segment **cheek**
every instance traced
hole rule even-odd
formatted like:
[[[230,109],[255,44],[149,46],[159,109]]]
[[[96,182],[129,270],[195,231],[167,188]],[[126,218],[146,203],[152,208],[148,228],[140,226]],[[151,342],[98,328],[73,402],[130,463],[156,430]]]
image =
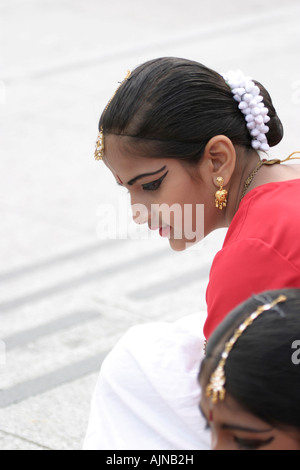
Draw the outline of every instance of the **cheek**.
[[[173,219],[176,221],[173,223],[182,223],[185,217],[189,217],[195,215],[194,210],[192,215],[191,212],[191,208],[195,208],[197,204],[201,204],[201,200],[200,200],[196,190],[190,180],[185,179],[184,181],[180,181],[177,185],[175,185],[170,188],[169,187],[162,191],[159,196],[160,202],[170,208],[174,214]]]
[[[277,432],[279,433],[275,434],[275,438],[273,442],[268,446],[268,450],[300,450],[300,438],[298,437],[293,437],[293,436],[289,434],[285,434],[281,432]]]
[[[204,226],[205,222],[204,217],[204,204],[202,204],[192,191],[187,195],[185,190],[177,193],[176,199],[171,201],[167,204],[165,204],[166,210],[162,214],[163,222],[172,226],[172,231],[170,244],[172,248],[177,251],[180,251],[190,247],[204,238]]]

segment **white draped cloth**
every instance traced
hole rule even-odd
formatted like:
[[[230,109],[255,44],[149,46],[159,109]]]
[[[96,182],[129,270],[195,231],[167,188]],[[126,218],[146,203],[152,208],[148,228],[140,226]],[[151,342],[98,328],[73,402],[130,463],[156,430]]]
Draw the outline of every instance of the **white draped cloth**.
[[[200,387],[197,380],[200,364],[204,354],[203,324],[206,314],[196,313],[174,322],[155,322],[131,328],[116,345],[103,362],[92,400],[89,424],[82,450],[208,450],[210,446],[210,434],[205,428],[205,422],[199,410],[200,394]]]

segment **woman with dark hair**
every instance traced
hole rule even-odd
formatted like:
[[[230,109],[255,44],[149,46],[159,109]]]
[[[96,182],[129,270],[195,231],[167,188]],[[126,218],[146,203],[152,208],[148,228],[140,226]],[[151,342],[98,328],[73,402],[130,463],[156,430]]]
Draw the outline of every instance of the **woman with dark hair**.
[[[299,401],[300,379],[300,289],[285,289],[281,290],[269,291],[252,297],[232,311],[217,328],[208,341],[205,358],[202,362],[199,376],[202,392],[200,407],[210,429],[212,437],[212,449],[217,450],[300,450],[300,408]]]
[[[104,162],[118,183],[129,190],[134,218],[137,223],[147,223],[150,229],[158,229],[161,236],[167,237],[173,250],[184,250],[218,228],[229,226],[222,250],[214,258],[207,290],[207,314],[203,336],[200,316],[191,318],[187,322],[134,328],[121,341],[104,362],[94,396],[89,427],[85,444],[86,448],[161,449],[186,449],[206,447],[206,437],[199,425],[197,413],[197,373],[204,337],[208,339],[225,315],[253,293],[284,287],[300,287],[300,220],[297,200],[300,187],[300,165],[282,165],[280,160],[261,160],[260,153],[281,142],[283,129],[268,92],[262,85],[239,72],[231,72],[223,76],[199,63],[179,58],[160,58],[141,65],[125,78],[101,115],[95,158]],[[199,205],[204,206],[203,221],[197,217]],[[193,209],[185,214],[185,207]]]

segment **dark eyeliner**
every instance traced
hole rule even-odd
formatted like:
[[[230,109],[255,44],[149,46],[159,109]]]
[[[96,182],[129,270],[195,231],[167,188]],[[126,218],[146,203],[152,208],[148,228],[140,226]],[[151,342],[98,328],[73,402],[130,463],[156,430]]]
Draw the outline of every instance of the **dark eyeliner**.
[[[143,190],[148,191],[154,191],[158,190],[162,182],[168,173],[168,171],[165,171],[167,172],[158,179],[149,183],[142,184],[142,186]]]
[[[270,438],[265,440],[257,439],[258,440],[253,439],[253,440],[234,437],[234,440],[240,449],[249,450],[255,450],[268,445],[269,444],[274,440],[274,437],[270,437]]]

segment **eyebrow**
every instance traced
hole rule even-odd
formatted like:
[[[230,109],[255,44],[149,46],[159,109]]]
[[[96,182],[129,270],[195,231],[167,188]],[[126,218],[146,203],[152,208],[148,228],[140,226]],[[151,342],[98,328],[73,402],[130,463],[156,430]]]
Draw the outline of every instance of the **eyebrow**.
[[[267,429],[259,429],[244,427],[239,425],[231,424],[224,424],[221,426],[223,430],[227,430],[242,431],[252,433],[266,433],[271,431],[275,428],[271,427]]]
[[[158,170],[154,172],[141,174],[135,177],[129,181],[128,180],[127,185],[132,185],[139,179],[149,176],[155,175],[159,173],[165,169],[166,167],[166,165],[164,166]]]

